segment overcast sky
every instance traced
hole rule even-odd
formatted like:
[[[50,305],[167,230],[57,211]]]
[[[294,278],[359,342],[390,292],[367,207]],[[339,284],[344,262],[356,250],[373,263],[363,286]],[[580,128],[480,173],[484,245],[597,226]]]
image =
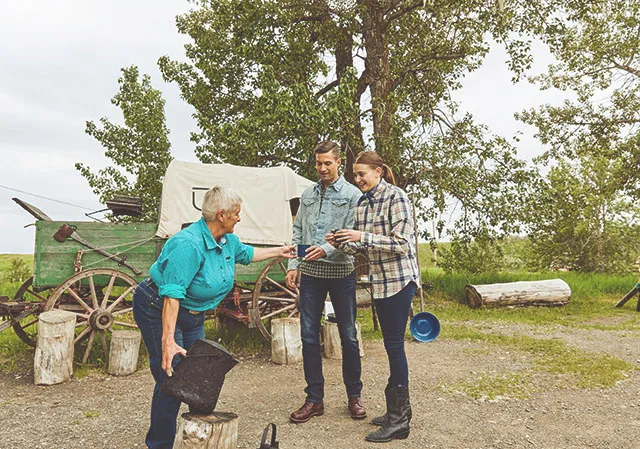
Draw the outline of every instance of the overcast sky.
[[[163,82],[156,63],[159,56],[166,55],[182,60],[185,37],[178,34],[175,25],[175,16],[187,11],[192,6],[185,1],[167,0],[113,0],[107,2],[23,0],[19,1],[0,0],[0,62],[0,214],[0,253],[33,253],[34,241],[33,227],[23,228],[35,220],[10,199],[15,196],[34,204],[56,220],[88,220],[83,213],[103,208],[75,168],[75,162],[82,162],[95,169],[105,166],[104,150],[95,140],[84,133],[85,121],[106,117],[115,122],[122,122],[121,112],[108,101],[116,93],[120,68],[134,64],[151,76],[152,85],[163,92],[173,155],[178,160],[196,161],[188,133],[194,129],[191,108],[180,99],[177,86]],[[518,154],[528,159],[542,151],[533,137],[534,130],[514,120],[514,112],[548,102],[559,103],[564,96],[559,92],[541,91],[525,82],[512,86],[505,64],[506,55],[497,47],[491,51],[482,68],[465,79],[463,89],[455,95],[464,110],[469,111],[498,134],[508,137],[523,132]],[[536,71],[541,71],[552,60],[541,45],[536,47]],[[76,207],[13,191],[6,187],[70,203]]]

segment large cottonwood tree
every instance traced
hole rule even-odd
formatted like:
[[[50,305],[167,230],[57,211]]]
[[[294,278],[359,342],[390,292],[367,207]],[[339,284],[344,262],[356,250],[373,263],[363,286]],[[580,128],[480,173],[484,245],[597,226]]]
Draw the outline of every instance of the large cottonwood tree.
[[[540,33],[539,12],[531,2],[522,0],[501,11],[492,0],[360,0],[354,1],[300,0],[205,0],[196,2],[193,10],[177,18],[178,30],[192,39],[186,46],[187,62],[160,57],[159,64],[165,80],[177,83],[185,100],[194,107],[198,128],[192,135],[198,157],[205,162],[225,162],[262,166],[286,162],[302,174],[314,177],[311,149],[321,137],[339,140],[347,152],[347,177],[355,153],[365,148],[377,150],[397,172],[401,185],[431,200],[430,217],[444,213],[449,199],[459,202],[464,210],[461,233],[490,228],[509,232],[515,222],[516,201],[527,177],[525,166],[515,158],[515,149],[508,141],[492,135],[469,115],[460,114],[451,96],[465,74],[479,67],[489,48],[488,36],[505,45],[512,57],[508,64],[518,78],[530,63],[527,39],[517,38],[523,32]],[[536,19],[528,19],[534,10]]]

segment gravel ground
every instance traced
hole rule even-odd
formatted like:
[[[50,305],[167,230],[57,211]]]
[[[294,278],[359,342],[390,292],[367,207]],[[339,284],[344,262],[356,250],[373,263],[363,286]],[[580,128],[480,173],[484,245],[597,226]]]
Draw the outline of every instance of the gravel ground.
[[[475,342],[438,340],[430,343],[407,342],[413,418],[410,438],[383,444],[366,443],[363,437],[375,427],[367,422],[348,419],[340,361],[325,360],[325,414],[299,426],[288,422],[289,413],[302,404],[304,383],[302,365],[280,366],[271,363],[266,355],[245,358],[228,375],[216,410],[239,414],[239,447],[256,449],[263,428],[270,422],[276,422],[281,448],[381,448],[581,448],[640,448],[640,372],[636,370],[612,389],[578,389],[548,374],[531,373],[532,394],[525,399],[477,400],[460,393],[448,392],[441,385],[476,379],[484,373],[530,373],[529,355]],[[0,375],[0,448],[143,448],[153,382],[147,368],[124,379],[95,375],[49,387],[33,386],[30,372],[20,376]],[[635,332],[588,330],[501,324],[481,327],[483,331],[511,335],[528,335],[539,338],[561,338],[571,345],[593,352],[604,352],[636,364],[640,361],[640,334]],[[383,390],[388,372],[382,341],[366,342],[363,363],[364,400],[370,417],[383,412]]]

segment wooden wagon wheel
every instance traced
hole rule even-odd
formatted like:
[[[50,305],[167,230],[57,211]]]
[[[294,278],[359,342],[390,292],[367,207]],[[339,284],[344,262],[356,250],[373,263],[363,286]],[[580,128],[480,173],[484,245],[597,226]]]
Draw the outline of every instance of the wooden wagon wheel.
[[[70,277],[56,288],[52,293],[45,306],[45,311],[56,309],[67,311],[75,314],[77,331],[74,344],[78,344],[82,339],[88,339],[83,358],[81,363],[86,363],[97,335],[100,338],[106,361],[108,357],[108,352],[105,331],[111,332],[111,326],[116,325],[131,328],[137,328],[132,318],[132,296],[137,283],[132,277],[115,269],[97,268],[80,272]],[[106,286],[102,281],[107,279]]]
[[[299,292],[296,287],[293,291],[287,287],[284,281],[280,282],[274,279],[274,273],[282,273],[286,276],[287,269],[282,258],[276,258],[269,262],[263,269],[257,279],[253,293],[251,311],[250,309],[252,323],[257,327],[266,340],[271,340],[270,325],[271,319],[281,317],[291,317],[298,313],[298,302]]]
[[[37,338],[37,326],[38,316],[45,306],[51,289],[39,292],[32,288],[33,277],[29,277],[20,287],[14,296],[14,301],[28,303],[28,307],[21,314],[11,314],[15,321],[12,326],[17,336],[25,343],[31,346],[35,347]]]

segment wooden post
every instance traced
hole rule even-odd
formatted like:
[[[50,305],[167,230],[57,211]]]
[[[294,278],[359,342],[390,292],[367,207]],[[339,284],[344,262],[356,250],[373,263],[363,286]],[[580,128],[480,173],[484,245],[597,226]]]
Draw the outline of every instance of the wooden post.
[[[113,332],[111,338],[109,360],[107,372],[112,375],[117,376],[123,376],[131,374],[136,370],[141,340],[141,336],[140,332],[132,330],[118,330]]]
[[[324,356],[327,358],[341,360],[342,358],[342,350],[338,327],[337,323],[325,321],[323,327]],[[356,323],[356,327],[357,335],[360,357],[364,357],[364,352],[362,342],[360,327],[359,323]]]
[[[238,417],[235,413],[216,412],[206,415],[200,415],[189,413],[182,414],[179,422],[173,449],[236,449],[237,444]]]
[[[73,373],[74,339],[74,334],[76,318],[74,314],[59,310],[52,310],[40,314],[38,324],[37,341],[34,359],[34,383],[38,385],[51,385],[68,381]]]
[[[543,306],[562,306],[567,304],[571,296],[571,290],[568,284],[564,281],[560,279],[550,279],[552,280],[531,281],[478,285],[466,285],[466,292],[470,307],[482,307]]]
[[[283,318],[279,319],[272,319],[271,324],[272,342],[271,346],[272,350],[272,361],[277,364],[285,365],[297,363],[302,361],[302,346],[300,334],[300,323],[299,319],[291,318]]]

